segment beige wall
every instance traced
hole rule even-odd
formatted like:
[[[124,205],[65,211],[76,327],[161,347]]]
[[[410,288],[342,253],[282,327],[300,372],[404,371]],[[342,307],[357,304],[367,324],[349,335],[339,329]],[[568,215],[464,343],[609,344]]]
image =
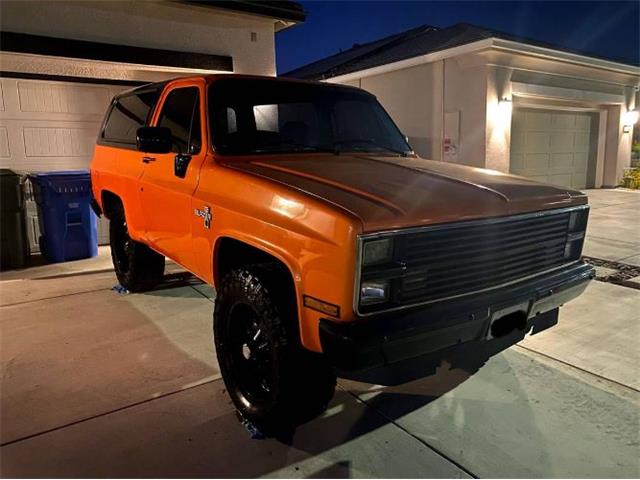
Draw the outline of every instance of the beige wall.
[[[468,64],[458,58],[445,59],[445,100],[444,107],[446,112],[460,112],[459,151],[455,162],[480,167],[485,166],[486,153],[485,146],[487,130],[486,120],[487,110],[486,94],[487,90],[487,69],[485,65]]]
[[[232,56],[236,73],[275,75],[274,21],[271,19],[170,2],[128,1],[23,1],[3,0],[0,6],[0,29],[9,31],[90,41],[131,45],[152,48]],[[107,65],[104,73],[95,62],[69,61],[65,59],[61,62],[35,57],[31,59],[4,53],[1,58],[2,70],[13,70],[19,68],[24,72],[76,75],[90,74],[92,67],[112,78],[127,78],[127,66],[122,65],[110,75],[111,66]],[[148,80],[158,80],[158,69],[139,67],[131,73],[136,80],[145,75]],[[257,42],[251,42],[251,32],[257,32]],[[179,72],[179,69],[166,69],[171,72]]]
[[[409,137],[410,143],[416,152],[424,158],[441,159],[442,117],[442,67],[440,63],[423,65],[381,75],[364,78],[359,82],[359,86],[375,95],[398,125],[403,134]]]
[[[631,161],[631,153],[632,131],[624,132],[623,114],[628,110],[622,105],[607,107],[607,126],[604,167],[603,176],[603,186],[616,186],[622,177],[625,168],[629,168]]]

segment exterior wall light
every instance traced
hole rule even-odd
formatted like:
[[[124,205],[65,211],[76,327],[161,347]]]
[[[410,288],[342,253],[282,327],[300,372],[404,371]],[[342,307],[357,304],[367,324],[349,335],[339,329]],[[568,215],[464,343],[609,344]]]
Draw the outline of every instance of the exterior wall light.
[[[637,110],[630,110],[623,114],[623,133],[629,133],[637,122],[640,117],[640,112]]]
[[[498,128],[503,130],[509,126],[511,121],[512,108],[513,104],[511,99],[505,97],[498,102],[494,117],[494,125]]]

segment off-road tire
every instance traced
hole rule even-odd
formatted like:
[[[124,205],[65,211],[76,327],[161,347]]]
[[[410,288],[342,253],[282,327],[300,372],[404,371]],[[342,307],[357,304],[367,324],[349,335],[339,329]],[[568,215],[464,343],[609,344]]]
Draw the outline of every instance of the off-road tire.
[[[333,369],[322,355],[305,349],[300,345],[295,295],[288,274],[277,267],[255,265],[233,271],[224,277],[218,289],[214,311],[214,337],[217,356],[226,388],[234,404],[244,418],[248,419],[266,435],[273,436],[289,432],[298,425],[315,417],[325,410],[335,391],[336,377]],[[245,323],[249,332],[244,338],[248,340],[244,347],[242,338]],[[253,338],[252,322],[259,330],[260,334]],[[250,374],[254,370],[260,370],[259,375]]]
[[[147,246],[130,238],[123,209],[120,205],[111,215],[109,226],[111,254],[116,275],[120,285],[132,292],[140,292],[150,290],[161,282],[164,274],[165,260],[164,256],[154,251]]]

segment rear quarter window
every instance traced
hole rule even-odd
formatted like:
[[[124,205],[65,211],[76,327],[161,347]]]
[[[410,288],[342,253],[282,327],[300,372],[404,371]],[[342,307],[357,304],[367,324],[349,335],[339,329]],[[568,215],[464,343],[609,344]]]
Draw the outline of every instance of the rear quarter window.
[[[116,98],[112,104],[107,116],[101,137],[104,141],[124,144],[135,145],[137,128],[147,125],[160,92],[157,90],[143,92],[130,94]]]

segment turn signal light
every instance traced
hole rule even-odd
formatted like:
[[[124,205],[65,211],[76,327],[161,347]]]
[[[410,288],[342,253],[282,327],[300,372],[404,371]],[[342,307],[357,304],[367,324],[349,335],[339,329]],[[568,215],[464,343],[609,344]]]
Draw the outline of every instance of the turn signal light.
[[[339,318],[339,306],[305,295],[303,297],[303,303],[305,307],[321,312],[334,317]]]

